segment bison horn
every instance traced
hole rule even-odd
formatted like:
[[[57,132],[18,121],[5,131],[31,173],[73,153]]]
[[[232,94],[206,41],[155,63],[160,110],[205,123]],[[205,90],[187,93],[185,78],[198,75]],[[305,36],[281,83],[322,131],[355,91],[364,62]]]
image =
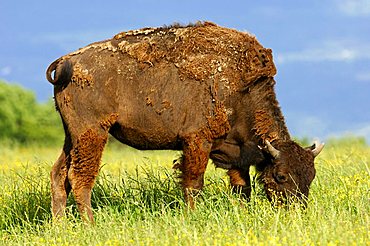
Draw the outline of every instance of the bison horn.
[[[274,159],[278,158],[280,155],[280,151],[278,150],[274,147],[272,145],[268,140],[265,140],[266,145],[269,153],[271,154]]]
[[[317,140],[315,140],[314,143],[312,150],[311,150],[315,158],[320,152],[321,152],[325,145],[324,143],[321,143]]]

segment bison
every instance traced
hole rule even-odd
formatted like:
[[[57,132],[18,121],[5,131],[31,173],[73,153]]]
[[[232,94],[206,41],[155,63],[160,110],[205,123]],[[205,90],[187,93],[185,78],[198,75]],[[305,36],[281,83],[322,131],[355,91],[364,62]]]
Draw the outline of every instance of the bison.
[[[228,170],[231,186],[246,197],[250,198],[251,186],[249,167],[253,164],[259,172],[268,198],[307,197],[310,185],[315,176],[314,159],[324,147],[318,141],[311,147],[303,148],[293,141],[289,134],[274,91],[276,69],[273,62],[272,51],[263,47],[254,36],[208,22],[185,26],[176,25],[158,28],[147,28],[119,33],[110,39],[94,43],[59,58],[50,65],[46,72],[47,80],[53,84],[56,108],[61,117],[65,133],[65,139],[63,151],[51,170],[52,212],[55,217],[63,216],[68,195],[72,189],[80,213],[93,223],[93,215],[91,207],[91,191],[99,170],[99,163],[109,134],[123,143],[142,150],[156,150],[161,149],[182,150],[183,154],[181,162],[175,166],[182,171],[181,182],[186,202],[194,208],[194,195],[202,189],[204,173],[209,159],[218,167]]]

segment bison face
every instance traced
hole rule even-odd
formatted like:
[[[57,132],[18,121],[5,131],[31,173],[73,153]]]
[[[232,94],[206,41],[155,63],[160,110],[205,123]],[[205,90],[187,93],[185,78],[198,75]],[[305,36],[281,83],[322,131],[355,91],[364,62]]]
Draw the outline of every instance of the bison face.
[[[267,141],[266,142],[266,152],[270,159],[269,163],[262,172],[261,178],[264,184],[265,190],[269,200],[274,201],[279,203],[293,197],[296,198],[308,197],[309,187],[315,176],[314,158],[320,153],[324,145],[317,142],[312,146],[307,148],[303,148],[293,141],[279,141],[273,142],[274,146]]]

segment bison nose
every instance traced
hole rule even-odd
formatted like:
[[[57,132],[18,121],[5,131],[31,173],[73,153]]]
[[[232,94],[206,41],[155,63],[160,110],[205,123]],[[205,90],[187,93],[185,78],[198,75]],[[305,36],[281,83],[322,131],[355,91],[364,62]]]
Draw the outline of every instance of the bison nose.
[[[288,175],[285,174],[281,172],[278,172],[274,174],[274,178],[276,182],[282,184],[280,183],[285,183],[288,179]]]

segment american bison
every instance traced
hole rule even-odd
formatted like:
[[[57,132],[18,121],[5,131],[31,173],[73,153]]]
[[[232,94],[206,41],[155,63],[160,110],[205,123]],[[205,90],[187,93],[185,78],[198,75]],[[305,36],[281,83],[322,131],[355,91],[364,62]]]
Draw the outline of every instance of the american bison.
[[[276,69],[273,62],[271,50],[261,46],[255,37],[247,33],[221,27],[209,22],[202,22],[194,25],[147,28],[119,33],[111,39],[94,43],[59,58],[50,65],[46,73],[48,81],[53,84],[56,107],[60,114],[65,132],[65,142],[61,155],[54,165],[51,172],[52,210],[54,216],[63,215],[68,195],[72,189],[80,213],[87,214],[89,220],[94,221],[91,206],[91,191],[98,173],[101,156],[109,134],[125,144],[144,150],[170,149],[183,151],[182,162],[176,166],[182,171],[182,185],[186,201],[190,207],[194,207],[194,196],[203,186],[203,178],[209,158],[219,167],[227,169],[232,187],[249,198],[251,190],[249,167],[254,164],[261,175],[261,180],[270,199],[293,196],[299,197],[308,195],[310,185],[315,176],[314,159],[323,148],[323,144],[317,143],[307,148],[302,148],[290,138],[274,90]]]

